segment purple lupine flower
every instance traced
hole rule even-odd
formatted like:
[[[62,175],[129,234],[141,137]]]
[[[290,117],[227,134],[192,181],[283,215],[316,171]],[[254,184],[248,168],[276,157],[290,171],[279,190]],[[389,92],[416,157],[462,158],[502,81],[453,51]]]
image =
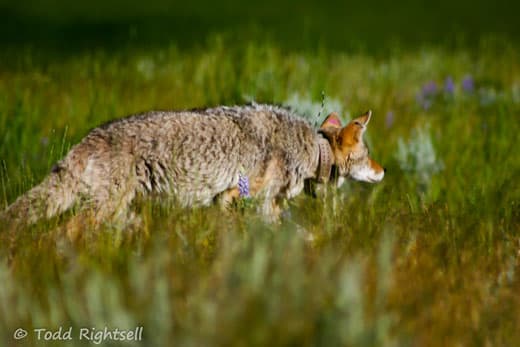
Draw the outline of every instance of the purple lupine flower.
[[[427,97],[431,97],[437,94],[437,84],[434,82],[436,81],[430,81],[424,85],[422,89],[422,92],[423,96]]]
[[[250,194],[249,181],[248,177],[244,175],[241,173],[239,173],[238,187],[239,191],[239,196],[242,198],[246,198],[250,197]]]
[[[423,85],[421,92],[417,94],[416,100],[421,106],[424,110],[428,110],[432,105],[433,103],[433,99],[436,97],[438,90],[437,84],[433,81],[429,81],[429,82]]]
[[[475,87],[474,84],[474,80],[472,76],[471,75],[467,75],[463,78],[462,83],[462,89],[467,93],[471,93],[473,92]]]
[[[445,93],[450,96],[453,96],[455,91],[455,85],[452,77],[450,76],[448,76],[445,81],[444,88]]]
[[[387,128],[393,127],[392,126],[394,122],[394,112],[392,111],[388,111],[385,118],[385,123]]]

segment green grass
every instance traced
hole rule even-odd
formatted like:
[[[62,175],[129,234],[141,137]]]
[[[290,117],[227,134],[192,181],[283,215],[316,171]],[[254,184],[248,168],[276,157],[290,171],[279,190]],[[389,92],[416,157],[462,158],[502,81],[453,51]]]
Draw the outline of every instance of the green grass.
[[[43,178],[54,162],[93,127],[109,119],[149,109],[173,109],[245,102],[251,99],[264,102],[290,103],[313,121],[319,108],[321,91],[326,91],[325,106],[340,107],[345,121],[370,107],[374,113],[367,134],[372,156],[389,169],[383,182],[377,185],[352,182],[315,200],[303,195],[289,202],[290,215],[279,225],[266,225],[252,208],[223,215],[217,207],[188,210],[146,202],[136,207],[144,220],[143,227],[130,233],[106,227],[99,230],[84,230],[76,240],[69,240],[58,218],[17,233],[7,230],[0,231],[0,345],[49,345],[31,335],[20,343],[11,338],[16,328],[96,327],[129,328],[144,326],[144,346],[265,346],[269,345],[320,346],[520,346],[520,258],[520,204],[518,138],[520,131],[520,53],[516,47],[500,40],[482,40],[478,48],[449,50],[437,47],[398,50],[384,57],[326,50],[310,51],[285,50],[274,43],[237,43],[215,36],[199,47],[187,50],[166,45],[152,50],[124,48],[113,52],[104,49],[65,56],[55,60],[42,58],[37,50],[13,49],[0,53],[7,63],[0,71],[0,190],[3,206]],[[416,98],[427,82],[435,81],[440,89],[426,111]],[[448,75],[457,83],[453,97],[446,95],[441,88]],[[474,92],[463,91],[461,81],[470,74],[475,80]],[[300,228],[315,236],[313,242],[304,241]],[[53,345],[88,345],[77,339]]]

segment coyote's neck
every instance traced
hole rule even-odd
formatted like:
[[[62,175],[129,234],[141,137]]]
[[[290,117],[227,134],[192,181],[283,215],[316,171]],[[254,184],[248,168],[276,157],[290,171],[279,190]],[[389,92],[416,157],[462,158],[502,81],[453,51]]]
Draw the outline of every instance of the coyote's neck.
[[[332,166],[334,163],[334,156],[330,145],[327,139],[320,136],[318,139],[319,157],[317,171],[317,181],[321,183],[325,183],[329,181],[331,174]]]

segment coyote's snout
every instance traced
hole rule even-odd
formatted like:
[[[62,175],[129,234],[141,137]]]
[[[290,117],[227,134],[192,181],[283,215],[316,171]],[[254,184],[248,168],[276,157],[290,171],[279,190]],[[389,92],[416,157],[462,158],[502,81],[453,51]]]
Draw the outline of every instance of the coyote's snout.
[[[368,112],[343,127],[337,114],[331,113],[317,131],[304,120],[283,107],[253,104],[247,106],[219,107],[200,110],[168,112],[150,112],[132,116],[111,122],[94,129],[57,164],[43,182],[20,197],[4,212],[1,217],[30,223],[59,214],[73,206],[78,206],[78,216],[88,213],[89,219],[97,223],[107,220],[126,220],[130,204],[137,195],[173,199],[185,206],[207,205],[216,200],[225,204],[238,196],[238,180],[246,178],[250,186],[250,194],[260,199],[262,212],[270,217],[278,215],[277,203],[280,199],[291,198],[301,192],[307,180],[340,183],[345,178],[369,182],[380,182],[385,174],[383,168],[368,156],[368,150],[362,138],[372,114]]]

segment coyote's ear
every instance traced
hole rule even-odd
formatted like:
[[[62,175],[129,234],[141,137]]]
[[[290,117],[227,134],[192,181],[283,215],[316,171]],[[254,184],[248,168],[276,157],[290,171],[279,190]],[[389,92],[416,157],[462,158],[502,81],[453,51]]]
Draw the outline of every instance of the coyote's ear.
[[[325,136],[331,143],[335,143],[337,137],[342,127],[341,122],[337,113],[332,111],[326,118],[320,127],[319,132]]]
[[[320,129],[328,128],[329,127],[340,128],[342,127],[341,122],[337,113],[335,112],[331,112],[326,118],[320,127]]]
[[[347,147],[352,146],[361,141],[367,125],[369,123],[372,113],[370,110],[357,118],[353,120],[345,127],[341,131],[340,135],[342,146]]]
[[[372,113],[372,112],[373,111],[369,110],[359,117],[351,121],[351,123],[353,123],[362,127],[366,127],[370,120]]]

